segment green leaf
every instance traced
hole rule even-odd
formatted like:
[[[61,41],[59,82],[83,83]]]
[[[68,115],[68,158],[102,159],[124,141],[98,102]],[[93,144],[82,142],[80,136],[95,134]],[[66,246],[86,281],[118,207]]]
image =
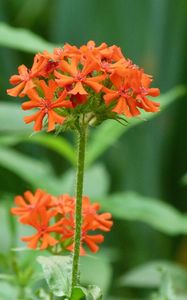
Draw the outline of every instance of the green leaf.
[[[113,217],[125,220],[141,221],[164,233],[171,235],[174,235],[183,233],[187,233],[187,217],[168,204],[159,200],[146,197],[137,194],[133,192],[128,192],[124,193],[111,195],[105,199],[101,199],[102,209],[108,211],[112,213]]]
[[[38,134],[38,133],[31,136],[24,135],[12,135],[0,136],[0,145],[11,146],[13,146],[22,143],[30,143],[37,144],[52,150],[64,157],[73,165],[75,165],[75,156],[73,147],[71,145],[64,137],[60,136],[56,136],[49,134],[42,134],[44,133]]]
[[[160,260],[162,261],[153,261],[139,266],[129,271],[123,276],[119,279],[119,283],[121,286],[125,286],[137,288],[155,288],[160,286],[160,282],[161,272],[163,271],[167,271],[170,275],[173,282],[174,287],[179,290],[181,290],[186,289],[187,285],[187,271],[182,267],[176,264],[169,261],[165,261]]]
[[[151,298],[153,300],[179,300],[178,295],[177,297],[173,289],[172,282],[171,278],[168,272],[167,271],[163,271],[162,273],[161,280],[161,285],[158,293]]]
[[[45,279],[50,289],[54,295],[60,297],[64,296],[69,297],[70,295],[71,284],[72,264],[72,257],[70,256],[52,256],[48,257],[42,256],[38,256],[37,260],[41,265],[43,270]]]
[[[0,46],[6,47],[31,53],[35,53],[41,51],[47,50],[52,52],[54,48],[59,46],[50,43],[44,40],[44,39],[30,31],[26,29],[20,28],[15,28],[8,25],[4,23],[0,23]]]
[[[0,102],[0,132],[6,133],[11,132],[11,134],[19,132],[26,132],[27,134],[32,133],[32,125],[28,125],[24,124],[23,119],[23,118],[25,114],[21,109],[19,104],[15,103],[11,103],[5,102],[1,101],[3,102]]]
[[[142,112],[141,117],[128,120],[129,124],[127,126],[123,126],[113,120],[106,121],[101,125],[93,132],[91,140],[88,146],[87,164],[90,165],[100,156],[111,146],[114,145],[117,140],[120,136],[126,132],[131,128],[137,125],[141,124],[147,120],[152,119],[158,116],[174,101],[179,98],[180,98],[186,94],[186,90],[184,86],[180,86],[175,88],[163,95],[158,98],[157,97],[157,101],[161,103],[161,112],[157,113],[150,113]]]
[[[0,165],[6,168],[15,173],[22,178],[22,179],[27,181],[36,186],[38,186],[39,183],[43,177],[47,177],[46,175],[50,174],[50,169],[49,165],[47,165],[38,160],[31,158],[12,149],[7,148],[5,147],[1,147],[0,150]]]
[[[79,287],[75,287],[74,289],[71,297],[70,300],[102,300],[102,294],[101,289],[97,286],[93,285],[89,285],[88,288]]]
[[[55,177],[52,170],[50,166],[46,161],[44,162],[30,157],[24,154],[22,154],[14,150],[7,147],[0,147],[0,165],[7,169],[16,174],[25,181],[31,184],[35,188],[40,188],[44,189],[50,193],[54,194],[61,194],[61,180]]]
[[[75,287],[73,290],[70,300],[86,300],[86,292],[85,288],[79,287]]]
[[[12,275],[8,274],[0,273],[0,281],[4,281],[12,283],[15,283],[15,277]]]
[[[70,161],[72,165],[75,165],[76,163],[76,157],[75,152],[72,146],[71,145],[64,137],[60,136],[56,136],[48,134],[35,134],[37,135],[33,135],[29,140],[26,140],[29,142],[38,144],[48,148],[54,151],[64,157]]]
[[[49,134],[45,134],[41,133],[33,134],[32,125],[27,125],[23,122],[24,112],[21,110],[20,105],[14,103],[0,102],[0,132],[7,135],[0,136],[0,145],[7,145],[12,146],[24,142],[35,143],[43,146],[56,152],[70,161],[72,165],[75,165],[75,153],[73,148],[69,142],[65,138],[61,136],[56,136]]]
[[[16,287],[13,285],[7,282],[3,281],[1,282],[0,283],[0,300],[4,300],[17,299],[18,293],[18,287]]]
[[[160,294],[163,299],[164,300],[164,299],[173,300],[177,300],[176,294],[175,293],[173,287],[172,281],[170,275],[167,271],[163,271],[161,278],[161,283]]]
[[[36,297],[37,295],[38,299],[42,299],[49,300],[51,299],[51,295],[48,294],[48,292],[47,294],[45,290],[41,288],[42,289],[39,289],[36,293]]]
[[[90,300],[101,300],[103,297],[101,290],[98,286],[93,285],[89,285],[91,286],[88,286],[87,291],[88,295],[87,299]]]

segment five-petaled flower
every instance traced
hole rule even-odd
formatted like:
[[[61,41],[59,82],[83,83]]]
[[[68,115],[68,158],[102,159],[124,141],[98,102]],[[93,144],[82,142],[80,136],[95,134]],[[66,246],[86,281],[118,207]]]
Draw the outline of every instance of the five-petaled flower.
[[[51,225],[49,224],[51,219],[55,217],[57,214],[57,212],[53,210],[47,210],[46,207],[41,207],[41,208],[31,214],[30,219],[29,219],[27,224],[35,228],[37,232],[34,234],[28,237],[22,237],[22,241],[27,242],[28,247],[33,249],[37,248],[37,247],[40,242],[40,250],[43,250],[49,247],[49,246],[53,246],[57,244],[58,240],[54,238],[51,234],[52,233],[57,233],[62,231],[62,220],[59,221]]]
[[[42,129],[44,116],[48,116],[48,131],[54,130],[56,122],[57,124],[61,124],[65,121],[65,117],[61,116],[55,112],[55,108],[68,108],[72,107],[72,103],[68,100],[65,100],[67,93],[66,91],[63,91],[59,97],[54,100],[54,98],[55,92],[57,88],[57,84],[52,80],[48,81],[48,86],[44,80],[40,80],[39,85],[40,89],[42,90],[44,95],[42,97],[38,95],[38,94],[35,89],[30,89],[27,93],[31,101],[27,101],[22,104],[22,108],[25,110],[28,110],[32,108],[39,108],[39,112],[38,110],[34,115],[24,117],[25,123],[35,122],[34,129],[35,131],[39,131]]]

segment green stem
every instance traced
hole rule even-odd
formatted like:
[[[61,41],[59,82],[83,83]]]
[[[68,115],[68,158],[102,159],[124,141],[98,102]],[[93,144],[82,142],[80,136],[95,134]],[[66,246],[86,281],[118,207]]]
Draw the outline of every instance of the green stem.
[[[86,136],[86,125],[82,125],[82,126],[78,131],[78,149],[77,166],[76,187],[76,212],[75,221],[74,250],[73,258],[72,277],[72,291],[75,286],[79,284],[79,262],[80,248],[81,240],[82,212],[82,204],[83,188],[84,170],[85,158]]]

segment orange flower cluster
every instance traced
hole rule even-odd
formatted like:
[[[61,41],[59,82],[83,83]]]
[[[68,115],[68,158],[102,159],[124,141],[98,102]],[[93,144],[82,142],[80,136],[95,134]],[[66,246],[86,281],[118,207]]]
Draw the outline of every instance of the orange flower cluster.
[[[117,119],[118,115],[124,115],[128,118],[139,115],[141,109],[150,112],[155,112],[159,110],[159,103],[151,101],[148,96],[155,97],[159,95],[159,88],[150,88],[152,77],[144,73],[144,71],[123,56],[120,48],[114,45],[109,47],[104,43],[97,47],[93,41],[89,41],[86,45],[81,46],[80,48],[66,44],[61,48],[55,48],[53,53],[46,52],[40,53],[35,55],[33,66],[29,70],[25,65],[21,65],[18,69],[18,75],[11,76],[10,83],[16,86],[6,91],[11,96],[28,96],[29,100],[22,104],[22,108],[25,110],[36,108],[39,110],[32,115],[25,117],[25,123],[35,122],[33,130],[40,131],[46,123],[48,131],[54,130],[56,123],[60,125],[69,120],[73,116],[73,120],[81,116],[79,114],[91,114],[94,120],[98,118],[100,122],[108,118],[112,118]]]
[[[11,209],[12,214],[17,215],[20,223],[33,227],[36,231],[32,236],[22,237],[22,241],[27,242],[27,247],[34,249],[39,248],[43,250],[57,245],[59,252],[67,250],[73,251],[74,246],[75,210],[75,198],[71,197],[67,194],[62,195],[55,197],[38,188],[34,195],[29,191],[25,191],[24,196],[16,196],[15,201],[16,207]],[[94,232],[100,230],[106,232],[110,231],[112,225],[111,214],[107,213],[97,214],[101,206],[97,203],[91,203],[88,197],[84,196],[82,204],[82,235],[80,252],[81,256],[86,254],[85,250],[83,247],[84,243],[93,252],[97,252],[99,249],[98,244],[102,243],[104,239],[103,235],[98,233],[94,234]]]

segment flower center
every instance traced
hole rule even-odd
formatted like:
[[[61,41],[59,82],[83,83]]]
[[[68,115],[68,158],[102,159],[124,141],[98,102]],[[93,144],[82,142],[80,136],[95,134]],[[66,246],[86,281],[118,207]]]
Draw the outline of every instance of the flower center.
[[[45,113],[48,113],[49,109],[50,110],[52,106],[51,100],[47,99],[42,99],[42,105],[41,103],[42,109]]]
[[[133,92],[131,88],[129,88],[121,87],[119,90],[119,92],[120,96],[124,97],[128,98],[126,97],[132,96]]]
[[[82,76],[81,72],[78,72],[76,76],[76,80],[78,81],[82,81],[83,79],[83,74]]]
[[[101,63],[101,67],[106,70],[109,68],[109,63],[106,61],[102,61]]]
[[[39,233],[42,235],[46,233],[46,231],[47,227],[45,225],[41,225],[40,230],[39,228]]]

